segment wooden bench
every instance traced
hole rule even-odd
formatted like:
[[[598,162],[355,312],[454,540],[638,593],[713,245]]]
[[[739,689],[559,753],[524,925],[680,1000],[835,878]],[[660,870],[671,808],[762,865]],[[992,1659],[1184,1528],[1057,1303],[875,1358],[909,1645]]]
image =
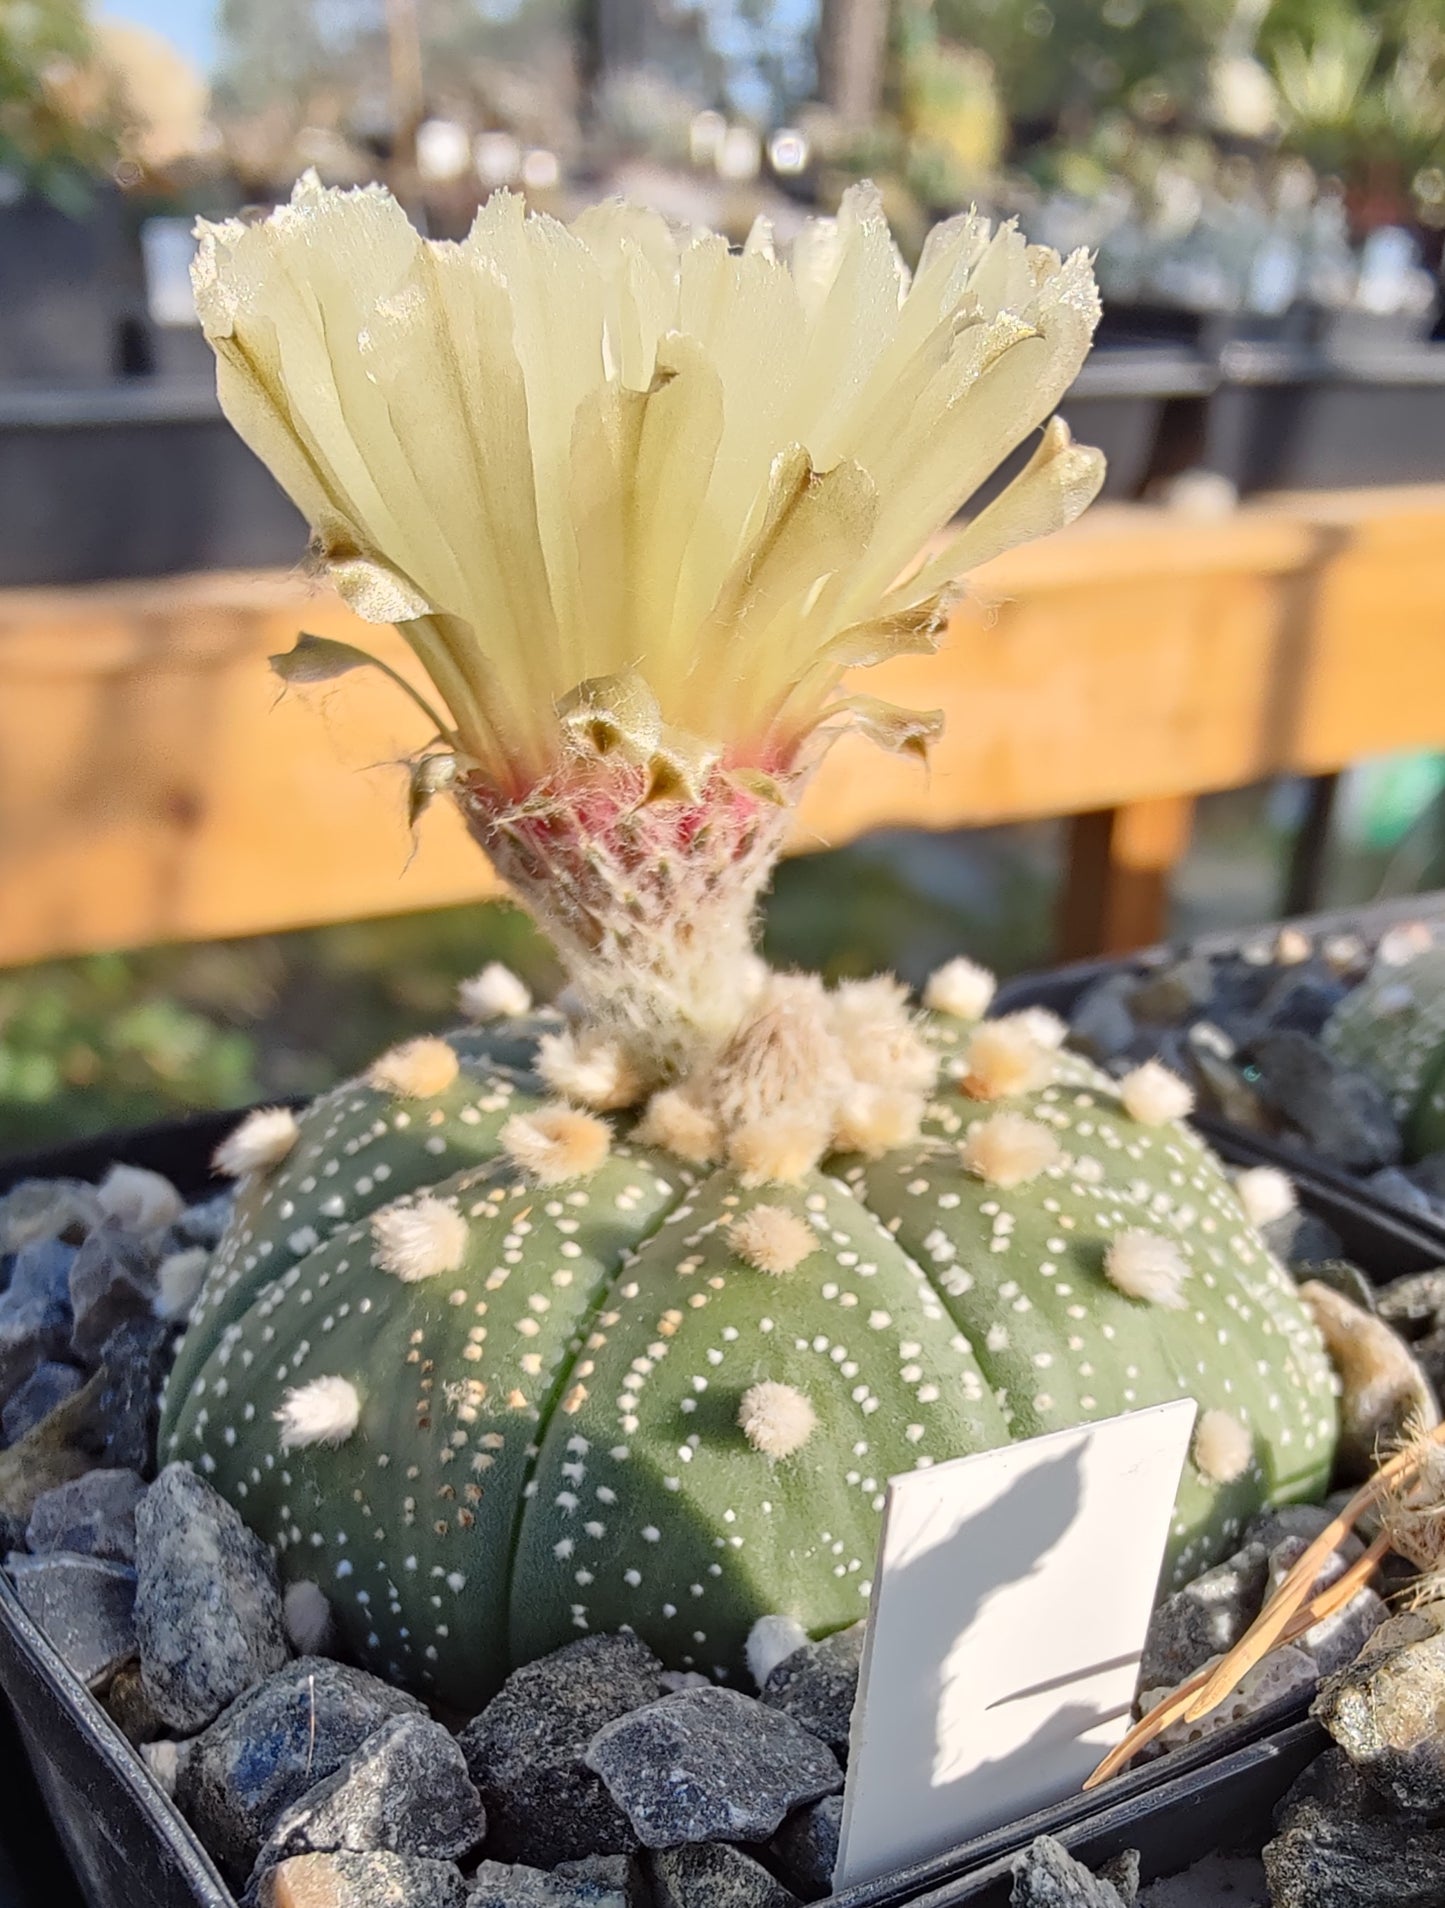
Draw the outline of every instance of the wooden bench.
[[[947,732],[929,771],[840,742],[816,779],[798,824],[797,849],[834,846],[879,826],[954,827],[1046,817],[1073,817],[1060,951],[1109,951],[1154,939],[1162,925],[1170,871],[1187,844],[1194,797],[1288,772],[1323,778],[1370,754],[1445,743],[1445,484],[1441,487],[1269,497],[1221,521],[1194,522],[1149,506],[1102,506],[1067,533],[999,560],[976,580],[997,606],[960,608],[942,656],[910,659],[868,673],[869,692],[947,711]],[[360,628],[336,600],[290,575],[229,573],[71,589],[0,592],[0,965],[111,947],[238,935],[478,899],[495,883],[446,804],[438,803],[411,843],[404,822],[401,758],[423,738],[411,706],[373,672],[280,700],[264,659],[305,629],[360,641],[402,668],[415,669],[392,632]]]

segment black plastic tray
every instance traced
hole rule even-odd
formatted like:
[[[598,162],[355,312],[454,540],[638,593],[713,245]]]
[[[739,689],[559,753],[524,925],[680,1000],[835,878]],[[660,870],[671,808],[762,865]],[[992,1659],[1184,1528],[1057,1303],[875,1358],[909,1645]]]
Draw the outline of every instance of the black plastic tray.
[[[1236,1846],[1323,1742],[1297,1697],[1209,1740],[1120,1776],[1094,1795],[1075,1797],[836,1899],[836,1908],[937,1908],[1007,1901],[1007,1860],[1039,1833],[1054,1833],[1090,1862],[1129,1846],[1142,1849],[1147,1874],[1173,1872],[1219,1846]],[[49,1811],[90,1908],[233,1908],[233,1898],[183,1820],[99,1705],[76,1682],[0,1576],[0,1683]],[[209,1156],[240,1115],[207,1115],[0,1162],[0,1191],[29,1176],[99,1176],[117,1159],[164,1172],[189,1196],[210,1188]],[[1437,1263],[1436,1245],[1404,1219],[1380,1208],[1347,1183],[1325,1184],[1303,1172],[1298,1177],[1302,1202],[1328,1221],[1376,1277],[1391,1277]],[[1234,1164],[1258,1163],[1263,1155],[1246,1135],[1222,1133],[1219,1148]],[[26,1908],[69,1908],[58,1888],[33,1888]],[[7,1809],[0,1817],[3,1838],[19,1841]]]

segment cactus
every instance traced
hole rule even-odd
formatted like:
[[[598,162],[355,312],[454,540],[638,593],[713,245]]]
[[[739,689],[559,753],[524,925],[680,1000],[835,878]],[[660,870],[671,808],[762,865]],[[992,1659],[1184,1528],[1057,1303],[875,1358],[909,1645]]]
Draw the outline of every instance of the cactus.
[[[1324,1042],[1340,1059],[1369,1073],[1386,1091],[1401,1129],[1407,1156],[1415,1160],[1445,1149],[1445,947],[1428,947],[1400,965],[1378,964],[1336,1009],[1324,1031]]]
[[[1170,1586],[1224,1551],[1260,1504],[1318,1491],[1327,1479],[1335,1426],[1329,1379],[1312,1328],[1218,1167],[1185,1126],[1133,1117],[1124,1091],[1074,1056],[1035,1050],[1036,1080],[988,1107],[962,1094],[968,1026],[933,1014],[925,1030],[944,1067],[921,1137],[872,1159],[840,1153],[788,1184],[749,1188],[736,1170],[690,1163],[628,1135],[630,1115],[590,1172],[519,1164],[515,1128],[552,1105],[542,1079],[498,1060],[538,1035],[452,1036],[456,1077],[421,1097],[363,1080],[336,1089],[302,1113],[283,1159],[248,1176],[170,1384],[165,1454],[192,1460],[277,1547],[287,1579],[321,1583],[352,1649],[391,1676],[464,1710],[479,1703],[508,1670],[588,1629],[632,1628],[674,1666],[736,1676],[757,1617],[785,1612],[819,1635],[864,1612],[886,1477],[901,1470],[1181,1395],[1199,1399],[1202,1419],[1174,1518]],[[412,1259],[398,1258],[394,1216],[416,1220]]]
[[[1165,1398],[1196,1397],[1202,1413],[1173,1528],[1170,1583],[1211,1561],[1261,1504],[1321,1490],[1334,1441],[1334,1395],[1318,1335],[1215,1164],[1183,1125],[1185,1086],[1152,1063],[1116,1085],[1058,1048],[1047,1016],[981,1022],[992,980],[961,959],[931,980],[920,1013],[889,977],[840,985],[768,971],[752,950],[752,912],[813,764],[839,727],[921,754],[938,722],[841,691],[844,671],[935,644],[962,572],[1079,513],[1099,487],[1103,462],[1051,421],[1023,474],[930,559],[917,553],[1003,455],[1045,419],[1084,355],[1098,310],[1087,258],[1064,261],[970,215],[935,232],[910,283],[868,189],[806,231],[789,267],[759,231],[742,254],[617,206],[585,214],[570,231],[494,200],[463,247],[423,246],[384,194],[333,195],[308,182],[272,221],[203,238],[196,285],[228,412],[311,517],[318,562],[363,616],[401,628],[446,707],[406,685],[434,731],[413,772],[413,813],[442,790],[553,938],[569,975],[565,1012],[533,1014],[517,980],[491,968],[462,992],[473,1027],[407,1043],[303,1112],[251,1114],[217,1156],[240,1181],[235,1213],[197,1298],[164,1403],[164,1455],[192,1461],[276,1547],[289,1584],[319,1584],[358,1657],[452,1709],[474,1709],[512,1667],[589,1630],[633,1629],[672,1666],[737,1678],[759,1619],[787,1619],[820,1636],[860,1617],[890,1475]],[[324,679],[367,661],[347,645],[304,639],[279,668],[292,681]]]

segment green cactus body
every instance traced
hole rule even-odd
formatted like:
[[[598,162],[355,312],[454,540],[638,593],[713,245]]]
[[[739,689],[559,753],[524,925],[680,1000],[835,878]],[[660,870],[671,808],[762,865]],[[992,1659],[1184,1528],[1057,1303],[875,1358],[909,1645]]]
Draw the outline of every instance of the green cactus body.
[[[621,1137],[585,1176],[545,1187],[500,1149],[503,1123],[547,1098],[523,1062],[542,1021],[451,1037],[461,1069],[439,1092],[410,1098],[351,1083],[312,1105],[284,1159],[247,1177],[181,1351],[165,1404],[163,1455],[193,1461],[279,1551],[285,1577],[318,1581],[361,1660],[457,1711],[476,1708],[510,1668],[589,1630],[634,1629],[671,1665],[737,1679],[753,1622],[784,1613],[821,1635],[862,1615],[889,1475],[1131,1408],[1189,1395],[1243,1440],[1237,1463],[1211,1469],[1197,1446],[1178,1499],[1167,1583],[1189,1576],[1223,1551],[1261,1504],[1318,1493],[1327,1482],[1335,1429],[1332,1381],[1316,1334],[1210,1155],[1176,1122],[1144,1126],[1123,1110],[1118,1088],[1079,1059],[1055,1055],[1051,1080],[991,1107],[960,1095],[959,1023],[934,1017],[928,1032],[945,1059],[922,1139],[875,1159],[838,1154],[791,1185],[749,1190],[738,1176]],[[997,1111],[1029,1116],[1062,1150],[1024,1183],[1001,1186],[965,1166],[959,1142]],[[425,1193],[449,1212],[447,1268],[404,1279],[379,1262],[373,1221]],[[1104,1275],[1109,1244],[1134,1228],[1168,1240],[1188,1276],[1166,1302],[1128,1296]],[[787,1270],[767,1272],[739,1249],[739,1223],[762,1208],[808,1226],[810,1250]],[[287,1445],[298,1392],[325,1402],[325,1380],[354,1408]]]
[[[1338,1058],[1369,1073],[1389,1094],[1393,1111],[1400,1122],[1408,1157],[1418,1159],[1445,1148],[1445,947],[1430,947],[1400,966],[1378,966],[1341,1002],[1324,1030],[1325,1043]]]

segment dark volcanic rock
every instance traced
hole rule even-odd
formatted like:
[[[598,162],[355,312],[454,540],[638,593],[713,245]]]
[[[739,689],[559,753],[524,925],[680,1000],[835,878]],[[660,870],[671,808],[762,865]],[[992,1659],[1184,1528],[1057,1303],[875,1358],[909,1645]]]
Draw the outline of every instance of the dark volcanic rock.
[[[452,1864],[384,1852],[344,1853],[299,1856],[271,1871],[262,1881],[256,1894],[257,1908],[464,1908],[467,1890],[459,1870]]]
[[[640,1901],[638,1877],[632,1857],[624,1855],[591,1857],[575,1863],[564,1863],[551,1873],[528,1866],[483,1861],[472,1879],[468,1908],[585,1908],[636,1908]]]
[[[59,1552],[41,1557],[14,1555],[8,1561],[18,1599],[78,1679],[88,1685],[101,1685],[136,1652],[134,1571],[127,1566],[90,1557]]]
[[[154,1260],[150,1248],[140,1239],[110,1220],[88,1237],[75,1255],[69,1278],[69,1299],[73,1320],[71,1348],[77,1358],[88,1365],[99,1363],[106,1342],[117,1327],[130,1320],[149,1315],[154,1291]]]
[[[165,1322],[149,1316],[129,1319],[116,1327],[102,1346],[100,1367],[101,1389],[97,1415],[104,1433],[104,1462],[111,1466],[134,1469],[146,1478],[154,1474],[157,1424],[160,1393],[169,1362],[169,1329]]]
[[[732,1690],[693,1688],[668,1697],[606,1725],[595,1736],[585,1759],[601,1775],[644,1846],[657,1849],[704,1841],[765,1842],[794,1809],[842,1789],[843,1773],[831,1752],[791,1717]]]
[[[1268,1553],[1262,1544],[1253,1542],[1162,1601],[1151,1615],[1140,1666],[1139,1686],[1144,1689],[1177,1686],[1211,1657],[1224,1654],[1237,1643],[1261,1610],[1268,1571]]]
[[[650,1866],[656,1908],[796,1908],[798,1898],[772,1876],[765,1867],[741,1849],[723,1844],[699,1844],[662,1851],[652,1856]]]
[[[817,1642],[806,1643],[780,1663],[768,1674],[759,1700],[789,1716],[830,1747],[841,1762],[846,1763],[852,1714],[856,1699],[866,1625],[860,1622]]]
[[[442,1860],[459,1860],[480,1845],[487,1825],[482,1804],[468,1776],[460,1748],[445,1727],[420,1715],[394,1717],[372,1735],[331,1775],[317,1784],[280,1816],[257,1860],[258,1873],[294,1855],[313,1852],[384,1850]]]
[[[624,1853],[638,1848],[638,1837],[584,1757],[593,1738],[602,1726],[657,1699],[663,1667],[639,1639],[620,1635],[588,1636],[514,1672],[484,1710],[462,1732],[460,1740],[470,1773],[486,1807],[489,1823],[488,1852],[501,1860],[544,1867],[593,1854]]]
[[[176,1799],[206,1847],[234,1880],[244,1880],[282,1812],[331,1775],[379,1729],[396,1716],[425,1714],[417,1700],[356,1668],[315,1657],[298,1659],[241,1696],[193,1742],[180,1768]]]
[[[1113,1883],[1093,1874],[1052,1837],[1040,1835],[1014,1863],[1011,1902],[1014,1908],[1118,1908],[1125,1898]]]
[[[811,1901],[830,1893],[838,1855],[842,1814],[842,1796],[834,1795],[800,1809],[786,1819],[769,1846],[769,1852],[784,1881],[804,1900]]]
[[[29,1376],[16,1389],[0,1411],[0,1430],[6,1443],[16,1443],[42,1422],[51,1411],[80,1390],[85,1377],[75,1366],[55,1360],[45,1360],[36,1366]]]
[[[1445,1714],[1445,1603],[1394,1615],[1376,1629],[1363,1655],[1323,1684],[1313,1711],[1356,1767],[1397,1808],[1425,1813],[1445,1813],[1445,1734],[1440,1720]]]
[[[27,1532],[28,1548],[35,1553],[65,1551],[131,1564],[135,1561],[135,1515],[146,1486],[133,1470],[100,1468],[42,1495],[34,1504]]]
[[[1401,1137],[1385,1091],[1366,1074],[1344,1066],[1307,1034],[1292,1031],[1270,1032],[1253,1043],[1248,1056],[1259,1073],[1258,1090],[1266,1102],[1302,1134],[1320,1153],[1349,1169],[1366,1172],[1397,1163],[1402,1153]]]

